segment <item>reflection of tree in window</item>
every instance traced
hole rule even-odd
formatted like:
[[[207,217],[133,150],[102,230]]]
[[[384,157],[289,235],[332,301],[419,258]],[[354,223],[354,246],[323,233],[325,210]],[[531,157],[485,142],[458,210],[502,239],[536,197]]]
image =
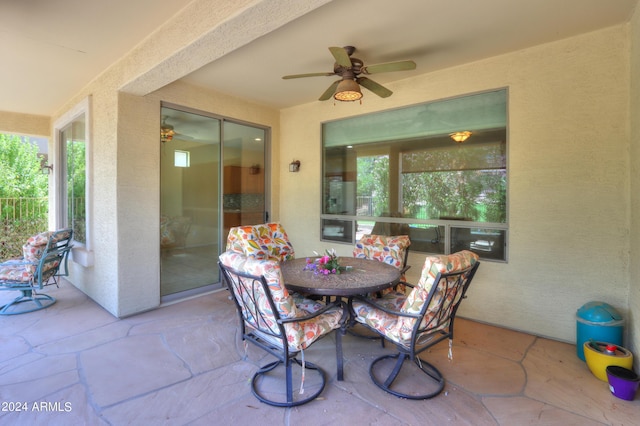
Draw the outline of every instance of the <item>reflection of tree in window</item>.
[[[429,149],[403,153],[402,194],[404,212],[408,216],[421,219],[453,218],[477,222],[489,222],[504,223],[506,219],[506,157],[504,153],[504,143],[473,146],[467,145],[462,149],[458,146]]]
[[[358,157],[357,162],[358,179],[357,182],[357,196],[363,198],[370,197],[371,203],[371,213],[363,214],[369,216],[379,216],[389,210],[389,156],[368,156],[366,157]]]
[[[82,243],[86,243],[86,205],[85,200],[86,168],[85,164],[86,154],[86,147],[84,141],[76,139],[70,130],[74,127],[73,125],[63,131],[66,141],[65,148],[67,183],[67,226],[71,226],[74,231],[74,240]],[[80,133],[84,136],[84,130]]]

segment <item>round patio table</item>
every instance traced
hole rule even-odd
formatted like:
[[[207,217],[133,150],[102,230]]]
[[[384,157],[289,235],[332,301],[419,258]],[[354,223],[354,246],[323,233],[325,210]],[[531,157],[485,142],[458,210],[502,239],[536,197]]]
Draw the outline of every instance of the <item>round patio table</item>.
[[[281,269],[286,287],[297,292],[323,296],[336,296],[345,297],[373,293],[395,285],[400,281],[400,271],[394,266],[375,260],[347,257],[339,257],[339,263],[341,267],[345,267],[349,269],[338,274],[321,275],[309,270],[304,270],[307,263],[306,258],[293,259],[281,263]]]
[[[323,296],[328,300],[330,296],[343,297],[374,293],[397,284],[400,280],[400,272],[396,267],[376,260],[348,257],[339,257],[339,265],[348,269],[338,274],[317,274],[313,271],[304,269],[307,263],[307,258],[292,259],[281,263],[281,270],[285,285],[288,289],[304,294]],[[342,338],[351,320],[343,323],[336,338],[337,362],[337,380],[342,381],[343,377]]]

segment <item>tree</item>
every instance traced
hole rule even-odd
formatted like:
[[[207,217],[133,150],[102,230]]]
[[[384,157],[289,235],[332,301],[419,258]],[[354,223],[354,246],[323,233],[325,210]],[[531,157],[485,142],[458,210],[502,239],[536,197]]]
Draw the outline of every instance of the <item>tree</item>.
[[[20,198],[35,197],[33,198],[46,197],[48,194],[48,180],[47,176],[41,173],[41,159],[39,155],[37,146],[33,144],[24,142],[21,137],[14,135],[0,134],[0,198]]]
[[[0,259],[4,259],[21,256],[22,246],[27,238],[34,234],[47,229],[48,211],[48,177],[41,173],[41,159],[38,154],[37,146],[23,141],[22,137],[14,135],[0,134],[0,225],[2,229],[0,236]]]
[[[380,156],[368,156],[358,157],[357,162],[357,172],[358,176],[357,191],[357,196],[372,196],[372,208],[374,216],[380,216],[384,213],[389,213],[389,157],[385,155]]]

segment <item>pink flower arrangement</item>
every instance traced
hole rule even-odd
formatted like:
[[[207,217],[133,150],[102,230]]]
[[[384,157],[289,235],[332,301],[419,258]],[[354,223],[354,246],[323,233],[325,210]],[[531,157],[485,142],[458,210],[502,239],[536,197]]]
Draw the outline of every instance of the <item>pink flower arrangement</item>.
[[[343,268],[339,264],[339,259],[334,249],[329,249],[331,250],[326,250],[326,254],[315,259],[307,258],[306,263],[304,270],[309,270],[313,271],[316,275],[320,274],[323,275],[336,274],[340,274]],[[319,254],[314,252],[317,256]]]

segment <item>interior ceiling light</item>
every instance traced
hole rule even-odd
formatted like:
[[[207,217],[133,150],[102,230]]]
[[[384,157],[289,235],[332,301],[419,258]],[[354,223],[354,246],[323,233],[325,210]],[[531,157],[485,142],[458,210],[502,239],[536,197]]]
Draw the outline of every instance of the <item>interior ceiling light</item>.
[[[334,95],[334,99],[341,101],[347,102],[356,101],[361,99],[363,95],[358,84],[355,80],[351,79],[344,79],[339,82]]]
[[[457,143],[461,143],[465,141],[472,135],[472,131],[461,131],[457,132],[451,133],[448,135]]]
[[[161,142],[163,143],[171,141],[176,133],[173,126],[172,125],[166,124],[166,118],[161,125],[161,132],[160,130]]]

